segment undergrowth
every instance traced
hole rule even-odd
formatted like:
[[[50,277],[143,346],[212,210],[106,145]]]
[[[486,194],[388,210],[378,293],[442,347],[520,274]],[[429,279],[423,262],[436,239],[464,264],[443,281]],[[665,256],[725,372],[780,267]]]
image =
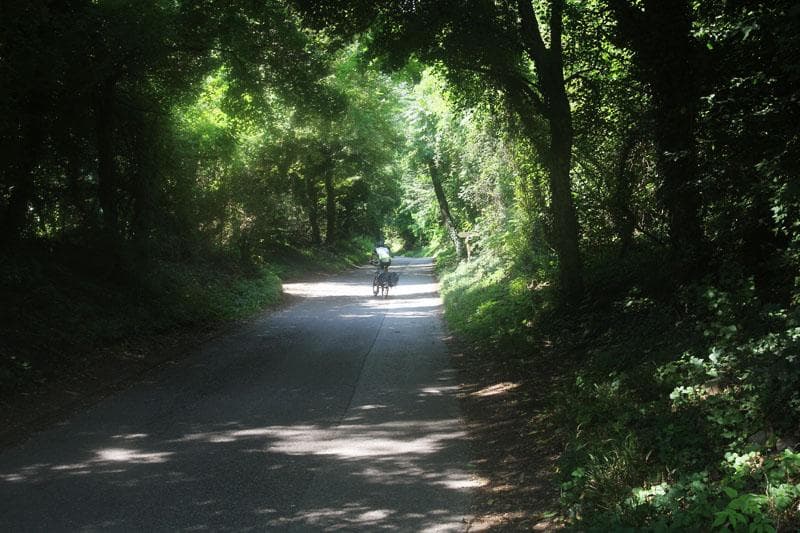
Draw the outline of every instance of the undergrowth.
[[[446,317],[450,326],[468,339],[497,347],[509,345],[523,346],[530,341],[531,319],[538,306],[547,306],[546,287],[530,288],[530,280],[523,274],[512,271],[503,258],[487,255],[467,263],[460,263],[455,269],[448,272],[443,279],[443,294]]]
[[[520,373],[549,366],[562,378],[548,381],[551,419],[558,421],[564,449],[558,462],[562,513],[579,530],[722,531],[796,531],[800,526],[800,364],[800,313],[796,306],[779,306],[759,301],[752,281],[733,269],[681,287],[669,278],[668,269],[643,256],[597,262],[589,268],[587,298],[577,306],[560,306],[556,293],[543,285],[541,279],[493,256],[462,264],[442,277],[447,322],[457,334],[472,341],[489,357],[535,361],[536,365],[520,366]]]

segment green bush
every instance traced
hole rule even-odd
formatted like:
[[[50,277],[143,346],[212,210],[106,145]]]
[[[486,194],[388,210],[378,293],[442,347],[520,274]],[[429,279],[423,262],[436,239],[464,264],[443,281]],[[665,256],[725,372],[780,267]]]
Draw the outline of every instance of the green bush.
[[[650,330],[645,337],[648,343],[661,342],[676,355],[665,361],[653,352],[645,353],[634,339],[617,338],[624,350],[637,350],[642,361],[609,371],[609,357],[602,356],[603,349],[591,351],[575,381],[565,392],[560,414],[577,429],[562,459],[562,503],[575,519],[588,528],[630,527],[656,530],[715,529],[762,531],[790,530],[800,524],[800,482],[796,450],[797,429],[800,425],[800,370],[795,363],[800,353],[797,311],[759,305],[750,279],[734,283],[725,291],[717,285],[698,285],[684,291],[674,303],[692,311],[694,336],[684,329],[688,319],[663,330]],[[627,300],[623,307],[635,307],[641,299]],[[675,341],[678,336],[691,339],[687,346]],[[640,308],[632,315],[645,317],[645,308]]]
[[[530,320],[535,308],[535,291],[530,290],[531,280],[522,274],[513,272],[510,264],[500,257],[487,254],[468,262],[463,262],[442,277],[442,292],[447,320],[453,330],[470,339],[495,345],[508,346],[525,344],[530,334]]]

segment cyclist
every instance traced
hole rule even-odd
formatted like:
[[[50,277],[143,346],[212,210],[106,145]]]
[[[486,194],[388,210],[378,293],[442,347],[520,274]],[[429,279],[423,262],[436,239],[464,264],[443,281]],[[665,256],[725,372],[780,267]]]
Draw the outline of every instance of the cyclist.
[[[390,264],[392,260],[390,251],[385,245],[382,240],[377,242],[375,247],[373,251],[373,257],[376,258],[378,265],[380,270],[387,271]]]

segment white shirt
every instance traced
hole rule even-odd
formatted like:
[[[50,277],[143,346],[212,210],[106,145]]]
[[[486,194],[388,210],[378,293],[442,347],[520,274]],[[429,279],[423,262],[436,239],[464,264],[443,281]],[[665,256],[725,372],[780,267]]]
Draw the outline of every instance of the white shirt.
[[[391,256],[389,250],[384,246],[380,246],[375,249],[375,251],[381,261],[384,261],[391,260]]]

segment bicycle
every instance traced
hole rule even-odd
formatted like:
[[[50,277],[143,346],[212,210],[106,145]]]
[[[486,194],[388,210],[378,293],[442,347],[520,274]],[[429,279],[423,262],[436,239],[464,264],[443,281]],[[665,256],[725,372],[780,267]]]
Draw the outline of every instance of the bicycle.
[[[378,268],[375,272],[373,277],[372,286],[373,295],[376,296],[380,295],[384,298],[388,297],[390,287],[394,287],[399,279],[399,274],[388,271],[388,264],[382,268]],[[372,265],[379,266],[378,261],[371,261]]]
[[[388,297],[389,288],[388,279],[388,272],[379,270],[377,270],[374,275],[373,280],[373,295],[376,296],[380,293],[383,298]]]

